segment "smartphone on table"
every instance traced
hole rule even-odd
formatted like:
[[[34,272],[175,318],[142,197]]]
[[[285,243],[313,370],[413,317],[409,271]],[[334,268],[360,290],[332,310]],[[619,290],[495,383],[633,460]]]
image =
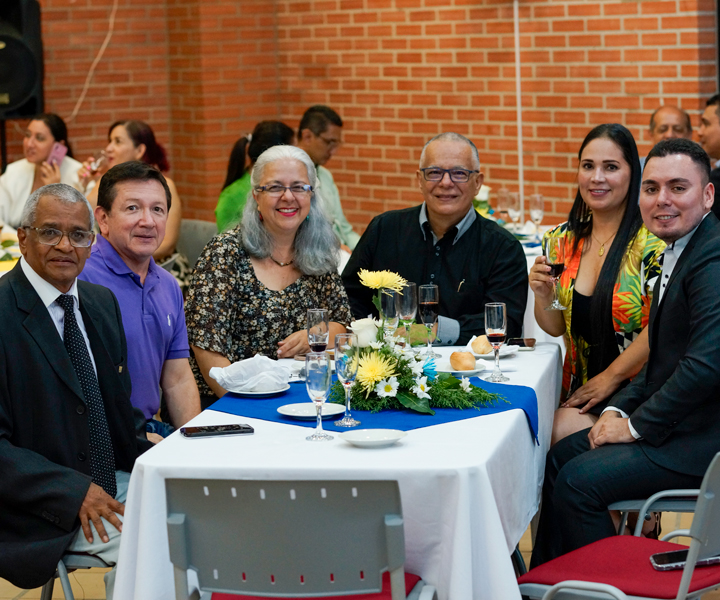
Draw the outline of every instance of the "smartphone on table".
[[[195,438],[214,437],[232,435],[254,434],[254,428],[247,424],[228,424],[226,425],[192,426],[179,428],[181,435],[187,438]]]
[[[536,340],[535,338],[511,338],[507,343],[508,346],[518,345],[520,351],[531,351],[535,350]]]
[[[46,162],[51,165],[60,165],[63,159],[66,155],[68,151],[67,146],[58,142],[55,142],[52,147],[50,153],[47,158]]]

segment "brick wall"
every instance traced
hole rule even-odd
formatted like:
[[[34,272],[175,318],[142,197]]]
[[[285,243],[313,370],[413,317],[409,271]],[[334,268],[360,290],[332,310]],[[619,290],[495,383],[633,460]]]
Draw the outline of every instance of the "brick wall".
[[[103,146],[109,122],[129,115],[150,121],[169,153],[187,217],[211,219],[231,146],[236,138],[264,118],[282,118],[294,128],[307,105],[324,102],[335,108],[345,118],[344,147],[328,165],[336,177],[348,218],[361,229],[377,212],[414,204],[420,199],[413,180],[421,146],[431,135],[450,129],[470,136],[479,147],[487,184],[494,189],[517,186],[513,23],[511,0],[120,0],[113,40],[97,71],[82,111],[70,126],[73,144],[80,155]],[[646,124],[653,109],[663,103],[679,104],[696,118],[704,99],[715,92],[715,2],[711,0],[640,1],[636,0],[520,0],[525,192],[541,191],[549,201],[547,222],[559,221],[567,214],[575,189],[575,154],[584,135],[595,124],[616,120],[632,128],[643,154],[650,147]],[[42,0],[47,108],[67,117],[83,85],[85,74],[106,32],[112,0]],[[12,159],[21,157],[17,134],[10,125]]]

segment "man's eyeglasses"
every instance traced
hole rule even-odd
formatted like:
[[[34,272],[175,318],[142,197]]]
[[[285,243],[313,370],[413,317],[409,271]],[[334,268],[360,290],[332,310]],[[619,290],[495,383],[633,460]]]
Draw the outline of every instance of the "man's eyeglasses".
[[[255,188],[255,192],[265,192],[272,196],[280,196],[284,194],[286,190],[289,190],[293,196],[300,196],[311,193],[313,191],[313,187],[308,184],[297,184],[290,186],[285,186],[274,184],[273,185],[259,186]]]
[[[65,232],[52,228],[39,228],[28,226],[22,228],[36,231],[40,243],[46,245],[55,246],[59,244],[64,236],[66,235],[72,246],[82,248],[91,246],[94,238],[94,231],[77,230]]]
[[[427,181],[441,181],[446,173],[448,173],[452,182],[459,183],[464,183],[469,181],[470,174],[480,172],[477,170],[469,170],[457,168],[455,169],[445,169],[433,167],[419,169],[423,172],[424,179]]]
[[[337,139],[331,138],[333,139],[328,139],[322,136],[323,135],[318,135],[319,138],[328,145],[329,148],[334,148],[338,147],[342,145],[342,141]]]

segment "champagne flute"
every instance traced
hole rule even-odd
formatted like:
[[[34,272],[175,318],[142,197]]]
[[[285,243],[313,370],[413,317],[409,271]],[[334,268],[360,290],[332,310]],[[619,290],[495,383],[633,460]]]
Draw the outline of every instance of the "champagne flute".
[[[509,206],[510,202],[508,189],[502,187],[497,194],[497,218],[503,220],[506,225],[509,219]]]
[[[334,438],[323,431],[322,424],[322,407],[326,399],[331,380],[331,366],[329,356],[324,352],[312,352],[307,354],[305,358],[306,386],[309,395],[311,399],[315,404],[317,415],[317,423],[315,432],[305,439],[309,441],[328,441]]]
[[[335,369],[338,379],[342,384],[344,388],[346,400],[344,418],[334,422],[335,426],[346,427],[354,427],[361,424],[351,416],[350,409],[351,388],[354,384],[357,373],[359,362],[359,351],[357,334],[339,334],[335,336]]]
[[[381,302],[381,312],[380,316],[383,322],[384,337],[393,336],[398,326],[398,315],[396,305],[396,291],[388,288],[382,288],[380,296]]]
[[[541,243],[539,228],[544,216],[544,200],[542,194],[534,194],[530,196],[529,206],[530,216],[536,227],[536,234],[537,242]]]
[[[519,221],[522,215],[521,211],[520,202],[520,194],[516,192],[509,194],[508,209],[508,213],[513,223],[513,230],[517,233],[519,229]]]
[[[559,302],[558,291],[559,279],[564,270],[565,266],[564,262],[565,258],[565,238],[549,237],[547,240],[545,249],[546,263],[550,268],[550,275],[553,280],[553,300],[551,304],[544,309],[547,310],[565,310],[568,308]]]
[[[312,352],[323,352],[327,347],[329,339],[329,318],[327,309],[308,309],[307,314],[307,325],[308,343]]]
[[[510,380],[502,374],[499,364],[499,350],[505,340],[506,332],[506,307],[505,303],[489,303],[485,305],[485,328],[487,337],[494,350],[495,358],[495,368],[492,374],[486,380],[490,382],[503,382]]]
[[[427,330],[427,347],[425,352],[420,355],[426,358],[440,358],[439,354],[432,351],[431,340],[432,327],[437,323],[439,307],[439,290],[437,285],[431,284],[419,286],[419,300],[418,311],[422,321]]]
[[[406,332],[406,347],[411,348],[410,337],[410,327],[414,320],[417,312],[417,288],[416,284],[412,282],[408,282],[402,289],[400,293],[395,296],[396,302],[397,312]]]

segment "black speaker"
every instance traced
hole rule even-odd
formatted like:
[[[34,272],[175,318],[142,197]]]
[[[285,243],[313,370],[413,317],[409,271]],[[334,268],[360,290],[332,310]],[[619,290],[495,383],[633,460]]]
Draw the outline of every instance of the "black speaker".
[[[0,120],[33,116],[44,111],[43,86],[43,51],[40,20],[40,7],[37,0],[0,0]]]

